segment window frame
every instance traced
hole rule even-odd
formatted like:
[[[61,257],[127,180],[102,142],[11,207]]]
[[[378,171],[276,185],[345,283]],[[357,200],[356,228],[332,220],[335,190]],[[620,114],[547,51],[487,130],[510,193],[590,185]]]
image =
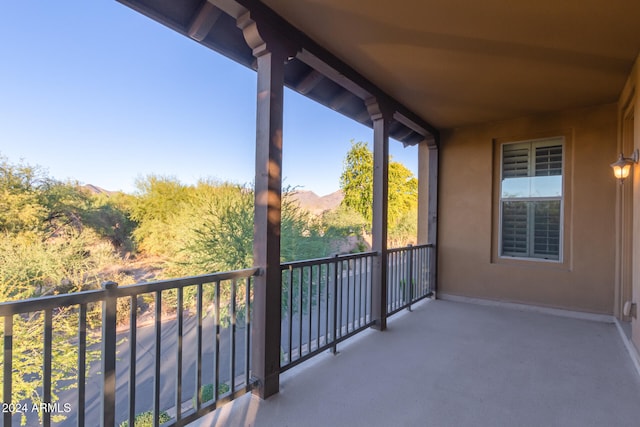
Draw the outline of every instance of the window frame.
[[[567,196],[566,192],[568,143],[565,135],[561,134],[554,136],[524,140],[515,140],[500,142],[496,141],[499,152],[499,168],[497,188],[498,215],[497,222],[497,258],[501,260],[508,260],[542,262],[557,264],[564,264],[565,226],[565,200]],[[535,171],[536,159],[535,152],[536,148],[543,147],[560,146],[562,151],[560,182],[561,196],[527,197],[503,197],[502,187],[504,178],[504,149],[506,145],[528,147],[528,178],[536,178]],[[535,254],[535,202],[545,202],[548,201],[559,201],[560,205],[558,239],[558,258],[552,258]],[[513,255],[505,254],[503,248],[503,211],[505,202],[525,202],[527,213],[527,255]]]

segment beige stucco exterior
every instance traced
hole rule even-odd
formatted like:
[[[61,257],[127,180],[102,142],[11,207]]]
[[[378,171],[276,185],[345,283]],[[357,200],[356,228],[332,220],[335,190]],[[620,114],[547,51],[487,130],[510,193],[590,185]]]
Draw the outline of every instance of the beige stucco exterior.
[[[622,211],[617,224],[619,234],[616,269],[618,306],[622,306],[627,301],[636,303],[635,315],[624,319],[631,320],[632,340],[636,348],[640,350],[640,322],[638,318],[639,311],[637,306],[640,301],[640,264],[637,257],[640,252],[640,178],[639,165],[636,164],[633,171],[633,177],[625,190],[618,193],[618,200]],[[631,72],[618,102],[619,132],[619,138],[618,149],[628,156],[636,149],[640,149],[640,98],[637,87],[640,77],[640,55]]]
[[[613,177],[609,164],[616,159],[618,119],[616,103],[600,106],[455,129],[444,132],[440,152],[438,239],[438,293],[513,302],[612,315],[614,311],[617,182]],[[562,262],[518,260],[503,258],[498,255],[498,196],[500,163],[499,148],[502,142],[527,140],[551,136],[565,136],[563,247]]]

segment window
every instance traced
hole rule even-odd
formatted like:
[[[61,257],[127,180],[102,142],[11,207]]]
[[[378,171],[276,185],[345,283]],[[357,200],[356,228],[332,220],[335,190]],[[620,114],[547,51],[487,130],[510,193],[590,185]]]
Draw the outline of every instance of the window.
[[[509,257],[543,259],[561,261],[562,244],[563,188],[563,137],[539,140],[520,143],[502,144],[500,199],[500,256]]]

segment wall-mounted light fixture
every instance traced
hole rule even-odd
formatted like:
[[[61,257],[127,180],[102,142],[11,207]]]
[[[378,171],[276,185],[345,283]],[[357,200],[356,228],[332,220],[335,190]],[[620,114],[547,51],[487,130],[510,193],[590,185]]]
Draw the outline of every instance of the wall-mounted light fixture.
[[[631,157],[624,157],[622,153],[620,153],[618,160],[610,165],[613,169],[615,177],[619,179],[621,184],[623,183],[624,179],[628,177],[630,173],[632,165],[635,163],[638,163],[639,157],[640,157],[638,148],[632,152]]]

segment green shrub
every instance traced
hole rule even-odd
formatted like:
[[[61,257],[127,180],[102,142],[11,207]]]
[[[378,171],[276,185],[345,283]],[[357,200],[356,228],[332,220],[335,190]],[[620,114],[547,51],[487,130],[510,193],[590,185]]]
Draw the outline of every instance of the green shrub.
[[[153,427],[153,411],[147,411],[137,414],[135,417],[135,423],[134,423],[136,427]],[[171,417],[164,411],[159,413],[159,423],[162,424],[167,422],[171,420]],[[120,427],[129,427],[129,422],[124,420],[120,425]]]
[[[214,398],[214,385],[210,383],[202,386],[200,390],[200,397],[202,403],[213,400]],[[229,392],[230,388],[228,384],[224,383],[220,383],[218,386],[218,394],[222,395]],[[194,396],[192,400],[193,407],[196,408],[197,403],[196,400],[196,396]]]

